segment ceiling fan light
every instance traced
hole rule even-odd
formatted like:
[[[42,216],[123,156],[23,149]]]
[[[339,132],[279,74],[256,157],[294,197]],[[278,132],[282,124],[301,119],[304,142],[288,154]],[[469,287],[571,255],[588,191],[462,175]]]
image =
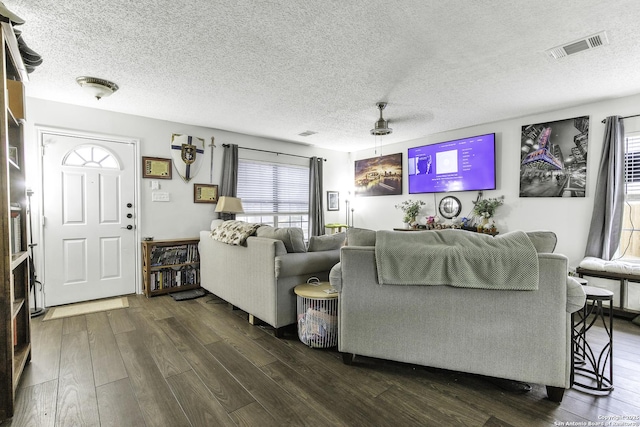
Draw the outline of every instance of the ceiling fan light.
[[[388,127],[388,122],[385,120],[381,119],[374,123],[374,128],[369,131],[373,135],[381,135],[379,136],[387,135],[392,133],[393,129]]]
[[[87,92],[94,96],[98,100],[102,99],[101,98],[109,96],[119,89],[117,84],[107,80],[93,77],[81,76],[76,79],[77,83]]]

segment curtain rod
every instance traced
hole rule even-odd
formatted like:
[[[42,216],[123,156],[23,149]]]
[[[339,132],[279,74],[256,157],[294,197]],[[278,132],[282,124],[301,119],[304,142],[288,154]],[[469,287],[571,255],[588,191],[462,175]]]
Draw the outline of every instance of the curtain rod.
[[[278,152],[267,150],[251,148],[237,146],[240,149],[263,152],[268,153],[279,155],[291,156],[294,157],[311,159],[312,157],[297,155]],[[231,145],[229,144],[224,144],[221,146],[225,147],[229,147]],[[323,158],[322,160],[326,162],[327,160]]]
[[[640,114],[636,114],[638,115],[633,115],[622,117],[620,118],[624,119],[628,118],[639,117],[640,115]],[[603,123],[607,122],[606,121],[606,119],[604,119],[600,122]]]

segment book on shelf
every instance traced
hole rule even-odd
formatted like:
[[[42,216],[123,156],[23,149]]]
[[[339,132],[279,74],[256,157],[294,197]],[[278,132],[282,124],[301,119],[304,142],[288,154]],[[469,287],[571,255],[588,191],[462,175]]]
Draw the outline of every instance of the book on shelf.
[[[175,265],[189,263],[194,263],[199,261],[197,246],[197,244],[182,244],[184,245],[168,246],[156,246],[152,247],[150,257],[150,265],[152,266]]]
[[[12,208],[11,213],[11,252],[14,254],[20,252],[22,249],[22,238],[21,231],[22,233],[21,220],[21,212],[16,210]]]
[[[170,288],[194,285],[199,283],[199,269],[192,267],[186,266],[178,269],[169,268],[155,271],[150,273],[149,278],[149,290],[154,291]]]

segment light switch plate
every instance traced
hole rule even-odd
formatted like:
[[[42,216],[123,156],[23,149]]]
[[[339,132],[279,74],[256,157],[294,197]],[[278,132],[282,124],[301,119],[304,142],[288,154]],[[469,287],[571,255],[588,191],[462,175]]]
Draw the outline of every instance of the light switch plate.
[[[167,192],[153,192],[152,195],[152,201],[157,202],[169,202],[170,200],[170,194]]]

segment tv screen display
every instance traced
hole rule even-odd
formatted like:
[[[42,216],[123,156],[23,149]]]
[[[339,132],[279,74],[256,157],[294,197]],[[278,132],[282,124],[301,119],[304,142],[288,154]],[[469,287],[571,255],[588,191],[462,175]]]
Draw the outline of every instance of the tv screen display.
[[[410,148],[408,152],[408,170],[409,194],[468,191],[491,190],[496,188],[495,147],[495,133]]]

